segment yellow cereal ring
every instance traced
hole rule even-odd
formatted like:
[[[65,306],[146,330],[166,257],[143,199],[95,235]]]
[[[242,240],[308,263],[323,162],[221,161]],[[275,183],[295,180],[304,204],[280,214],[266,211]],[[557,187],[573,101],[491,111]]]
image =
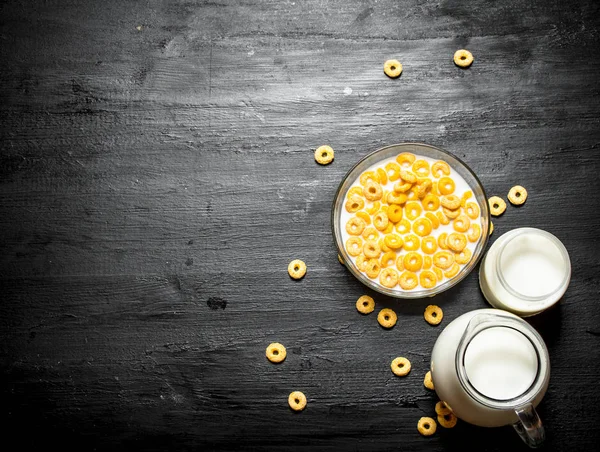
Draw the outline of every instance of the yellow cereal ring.
[[[388,211],[388,218],[390,222],[395,223],[399,222],[402,219],[403,213],[402,207],[398,205],[393,204],[389,206]]]
[[[400,255],[397,259],[396,264],[397,269],[401,272],[404,271],[404,267],[403,263],[404,255]]]
[[[416,274],[412,272],[408,271],[404,271],[399,278],[399,284],[402,289],[407,290],[412,290],[417,286],[418,282],[418,278]]]
[[[444,272],[444,276],[448,278],[451,278],[458,274],[460,267],[456,262],[454,262],[448,271]]]
[[[455,261],[454,254],[448,251],[444,250],[443,251],[439,251],[434,254],[433,261],[434,265],[442,270],[446,270],[450,268]]]
[[[362,240],[358,237],[351,237],[347,239],[346,244],[346,249],[349,255],[352,256],[357,256],[361,254],[363,245]]]
[[[424,270],[420,272],[419,278],[420,284],[423,288],[428,289],[435,287],[437,280],[435,273],[430,270]]]
[[[395,234],[388,234],[390,235],[386,235],[384,239],[384,243],[391,249],[400,249],[403,245],[403,240],[399,235]]]
[[[411,230],[411,223],[406,219],[402,219],[396,226],[396,231],[401,234],[406,234],[410,232]]]
[[[450,219],[454,219],[458,217],[460,214],[460,209],[452,210],[449,209],[445,207],[442,207],[442,211],[446,217]]]
[[[287,354],[286,349],[282,344],[278,343],[270,343],[266,349],[266,356],[268,360],[274,363],[279,363],[285,360]]]
[[[471,219],[476,219],[479,217],[480,211],[478,204],[474,202],[467,202],[465,208],[467,216]]]
[[[396,286],[398,282],[398,272],[393,268],[384,268],[381,272],[379,276],[379,280],[381,285],[388,288],[392,288]]]
[[[491,235],[493,233],[494,229],[494,225],[492,221],[490,221],[489,235]]]
[[[388,308],[383,308],[378,314],[378,322],[382,327],[387,328],[391,328],[396,324],[397,320],[397,315],[393,310]]]
[[[453,225],[454,230],[458,232],[466,232],[469,228],[471,223],[468,216],[464,214],[461,214],[454,220]]]
[[[434,385],[431,374],[431,371],[429,371],[425,374],[424,381],[424,385],[427,389],[434,390]]]
[[[434,254],[437,250],[438,247],[436,238],[431,236],[427,236],[429,237],[424,237],[421,241],[421,249],[424,253],[429,254]]]
[[[334,150],[330,146],[324,145],[319,147],[315,150],[314,157],[317,162],[322,165],[326,165],[330,163],[334,160]]]
[[[399,193],[406,193],[412,188],[413,184],[407,182],[401,181],[395,183],[393,188],[394,192]]]
[[[435,305],[430,305],[425,308],[424,317],[427,322],[432,325],[438,325],[442,321],[443,317],[443,313],[442,309]]]
[[[438,180],[438,189],[441,195],[449,195],[453,193],[455,189],[455,183],[453,179],[449,177],[445,176]]]
[[[381,265],[384,269],[391,266],[394,266],[396,261],[397,256],[395,252],[391,251],[389,251],[384,253],[381,259]]]
[[[378,177],[376,173],[372,171],[366,171],[360,175],[359,180],[360,183],[364,188],[370,180],[372,182],[375,183],[379,183],[379,181]]]
[[[366,272],[367,261],[366,257],[361,253],[356,259],[356,265],[359,270],[364,272],[365,270]]]
[[[390,162],[385,165],[385,169],[387,173],[388,180],[391,182],[398,180],[400,177],[400,173],[401,169],[399,165],[395,162]]]
[[[364,195],[367,200],[372,201],[377,201],[381,199],[383,195],[383,191],[381,186],[379,183],[369,180],[366,184],[364,190]]]
[[[404,269],[413,272],[417,272],[422,268],[423,258],[419,253],[415,252],[409,252],[404,256],[403,263]]]
[[[438,415],[437,418],[438,422],[442,427],[447,428],[452,428],[456,425],[457,421],[457,417],[454,414],[451,413],[444,415]]]
[[[394,359],[391,363],[391,369],[395,376],[407,376],[411,369],[411,364],[409,360],[403,357],[399,357]]]
[[[363,248],[363,252],[366,257],[370,259],[377,258],[380,256],[381,252],[381,248],[379,244],[375,241],[367,240],[364,245]]]
[[[402,65],[398,60],[394,59],[389,59],[391,60],[386,60],[384,63],[384,73],[389,77],[394,79],[400,76],[402,72]]]
[[[450,221],[448,217],[442,212],[439,211],[435,213],[441,225],[448,225]]]
[[[399,154],[396,158],[396,160],[403,170],[404,169],[409,169],[412,165],[416,158],[414,154],[406,152]]]
[[[473,196],[473,192],[470,190],[466,190],[468,191],[464,192],[461,198],[461,207],[465,208],[468,199],[469,199]]]
[[[390,221],[388,221],[388,223],[387,228],[382,231],[383,234],[388,234],[393,232],[394,228],[394,223],[393,223]]]
[[[432,260],[431,256],[427,255],[424,255],[423,258],[423,269],[425,269],[426,270],[431,268],[432,266]],[[437,249],[437,245],[436,243],[436,247]]]
[[[510,202],[514,205],[522,205],[526,201],[528,194],[526,189],[520,185],[516,185],[511,188],[508,194],[508,198]]]
[[[421,435],[425,436],[429,436],[433,435],[436,431],[436,424],[435,420],[429,417],[421,417],[418,422],[418,430]]]
[[[464,248],[463,250],[455,255],[455,262],[462,265],[467,264],[470,260],[472,256],[472,251],[468,248]]]
[[[450,175],[451,171],[449,166],[446,162],[442,161],[437,161],[431,165],[431,172],[434,177],[436,178],[440,178],[442,174],[448,176]]]
[[[422,217],[414,221],[412,228],[413,232],[419,236],[424,237],[430,234],[432,230],[432,225],[429,219]]]
[[[467,243],[467,239],[464,234],[453,232],[447,236],[446,243],[449,249],[454,252],[458,253],[465,249]]]
[[[432,184],[431,180],[427,179],[425,179],[418,182],[416,187],[417,195],[419,199],[423,199],[428,193],[431,189],[432,188]]]
[[[496,216],[498,216],[502,214],[506,209],[506,205],[505,201],[501,198],[497,196],[494,196],[490,198],[489,197],[488,202],[489,206],[491,215]]]
[[[383,238],[380,238],[378,242],[381,249],[383,253],[388,252],[392,250],[385,244],[385,243]]]
[[[470,228],[467,234],[467,237],[470,242],[476,242],[479,238],[481,234],[481,229],[478,223],[472,223]]]
[[[407,251],[415,251],[419,249],[420,243],[419,237],[413,234],[407,234],[404,238],[404,240],[403,249]]]
[[[429,193],[421,201],[424,209],[427,211],[434,211],[438,209],[440,205],[440,202],[439,197],[431,193]]]
[[[441,269],[437,267],[435,267],[434,265],[433,270],[436,275],[438,283],[439,282],[441,282],[443,278],[443,273]]]
[[[393,204],[402,205],[406,203],[408,199],[407,195],[403,193],[390,192],[389,194],[388,192],[386,199],[387,203],[391,205]]]
[[[417,174],[418,176],[425,177],[429,176],[430,172],[430,166],[428,162],[424,160],[420,159],[414,162],[412,166],[413,172]]]
[[[458,196],[454,195],[449,195],[445,196],[442,196],[441,201],[441,205],[446,208],[450,210],[455,210],[459,208],[460,206],[460,199]]]
[[[452,412],[450,408],[445,402],[441,401],[438,401],[435,406],[435,410],[436,414],[441,415],[451,414]]]
[[[359,297],[356,303],[356,307],[359,312],[363,314],[367,314],[372,313],[375,307],[375,302],[373,298],[367,295],[362,295],[364,296]]]
[[[431,222],[432,226],[433,229],[437,229],[439,227],[440,223],[438,218],[434,213],[430,212],[427,212],[426,211],[425,216]]]
[[[377,168],[376,173],[378,177],[379,181],[380,184],[385,186],[387,184],[388,180],[386,171],[382,168]]]
[[[388,225],[389,221],[389,220],[386,212],[380,211],[373,218],[373,224],[378,231],[382,231],[386,229]]]
[[[365,210],[368,214],[373,215],[381,208],[381,204],[379,201],[375,201],[370,207],[365,208]]]
[[[347,198],[349,199],[354,195],[356,195],[362,197],[363,195],[363,188],[359,186],[354,186],[350,188],[347,194]]]
[[[400,173],[400,179],[407,183],[414,184],[417,182],[417,176],[411,172],[405,170],[401,170]]]
[[[445,231],[438,236],[437,243],[439,245],[437,246],[443,250],[447,250],[448,249],[446,241],[447,239],[447,235],[448,235]]]
[[[405,204],[405,209],[404,207],[406,217],[411,221],[416,219],[420,216],[422,212],[422,208],[421,204],[415,201],[410,201]]]
[[[472,64],[474,59],[472,53],[467,50],[463,49],[458,49],[454,54],[453,60],[456,65],[462,68],[467,68]]]
[[[288,403],[292,410],[297,411],[302,411],[306,407],[307,401],[306,396],[302,392],[298,391],[294,391],[289,395],[288,399]]]
[[[288,272],[290,276],[294,279],[301,279],[306,273],[307,268],[305,263],[301,260],[296,259],[290,262],[288,266]]]
[[[356,217],[351,217],[348,221],[345,228],[348,234],[357,236],[362,234],[366,226],[366,224],[364,220],[360,218]]]
[[[366,264],[365,268],[365,272],[369,278],[371,278],[376,279],[379,274],[381,270],[381,266],[378,260],[376,259],[369,259]]]
[[[379,233],[374,227],[370,226],[364,229],[362,233],[362,237],[366,240],[376,241],[379,237]]]
[[[346,210],[350,213],[354,213],[360,210],[364,207],[364,200],[360,197],[356,195],[353,195],[346,201],[345,206]]]

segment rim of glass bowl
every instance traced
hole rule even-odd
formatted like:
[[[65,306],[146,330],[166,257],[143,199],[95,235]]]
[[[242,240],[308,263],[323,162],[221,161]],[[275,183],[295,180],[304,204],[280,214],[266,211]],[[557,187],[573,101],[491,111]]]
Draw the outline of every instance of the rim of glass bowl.
[[[344,176],[335,194],[332,207],[331,222],[333,236],[340,255],[343,259],[346,266],[354,276],[366,286],[378,292],[395,298],[412,299],[431,297],[447,290],[459,283],[474,269],[483,255],[489,238],[489,233],[490,216],[486,193],[481,182],[468,165],[451,153],[431,145],[420,143],[399,143],[380,148],[368,154],[357,162]],[[456,276],[431,289],[400,291],[384,287],[368,278],[358,269],[348,254],[342,241],[340,226],[341,210],[345,203],[345,198],[348,190],[361,173],[373,164],[386,159],[402,152],[409,152],[445,161],[464,178],[465,178],[480,206],[480,215],[482,219],[482,238],[475,249],[471,261],[461,269]],[[476,186],[471,186],[474,180]]]

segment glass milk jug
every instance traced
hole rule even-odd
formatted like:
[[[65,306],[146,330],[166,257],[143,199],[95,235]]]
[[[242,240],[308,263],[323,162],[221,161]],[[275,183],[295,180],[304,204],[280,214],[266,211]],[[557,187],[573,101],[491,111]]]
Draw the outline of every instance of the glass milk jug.
[[[514,314],[496,309],[481,309],[464,314],[448,324],[439,336],[432,351],[431,370],[436,393],[449,407],[458,418],[475,425],[490,427],[512,425],[523,440],[531,447],[541,446],[545,436],[544,429],[535,409],[544,396],[548,385],[550,370],[548,351],[542,338],[529,324]]]

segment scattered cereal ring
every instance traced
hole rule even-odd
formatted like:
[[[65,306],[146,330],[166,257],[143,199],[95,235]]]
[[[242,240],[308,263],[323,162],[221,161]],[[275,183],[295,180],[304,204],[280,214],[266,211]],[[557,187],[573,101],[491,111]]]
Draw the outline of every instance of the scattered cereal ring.
[[[368,214],[364,211],[358,211],[360,212],[356,212],[356,216],[364,221],[366,225],[372,224],[371,223],[371,218],[369,214]]]
[[[422,287],[426,289],[434,288],[437,282],[437,278],[434,272],[430,270],[424,270],[420,272],[419,277],[419,281]]]
[[[455,210],[459,208],[460,207],[460,203],[461,201],[459,197],[455,195],[445,195],[447,196],[442,196],[441,201],[441,205],[446,208],[450,210]]]
[[[364,200],[360,197],[356,195],[354,195],[348,199],[345,204],[345,206],[346,210],[350,213],[354,213],[360,210],[364,207]]]
[[[479,217],[480,211],[478,204],[474,202],[467,202],[465,208],[467,216],[471,219],[476,219]]]
[[[288,266],[288,272],[290,276],[294,279],[301,279],[306,273],[307,268],[305,263],[301,260],[296,259],[290,262]]]
[[[430,436],[434,434],[436,430],[436,425],[435,420],[429,417],[421,417],[418,423],[418,430],[421,435],[426,436]]]
[[[421,255],[418,253],[413,251],[408,253],[404,256],[403,263],[404,268],[409,271],[414,272],[419,271],[422,267],[423,260]]]
[[[356,217],[351,217],[348,221],[345,228],[348,234],[356,236],[361,235],[365,228],[366,224],[364,220],[360,218]]]
[[[393,205],[393,204],[402,205],[406,203],[408,199],[407,195],[403,193],[389,192],[391,193],[388,193],[386,198],[385,198],[388,203],[388,204]]]
[[[364,190],[364,195],[366,199],[372,201],[376,201],[381,199],[383,195],[383,191],[381,186],[379,183],[369,180],[366,184]]]
[[[392,251],[387,251],[389,252],[384,253],[381,259],[381,264],[382,268],[386,268],[395,265],[395,262],[397,257],[396,253]]]
[[[439,211],[435,213],[441,225],[448,225],[450,221],[448,217],[442,212]]]
[[[424,237],[430,234],[432,230],[432,225],[429,219],[425,218],[426,217],[421,217],[414,221],[412,228],[413,232],[419,236]]]
[[[420,241],[418,237],[416,235],[412,234],[407,234],[404,238],[404,240],[403,249],[407,251],[415,251],[419,249],[420,245]]]
[[[386,60],[384,64],[384,72],[388,77],[392,78],[396,78],[400,76],[402,72],[402,65],[398,60],[394,59],[389,59],[391,60]]]
[[[397,268],[400,272],[404,271],[404,267],[403,262],[404,257],[405,256],[401,255],[397,258],[396,265]]]
[[[334,160],[334,150],[330,146],[324,145],[319,147],[315,150],[314,157],[317,162],[322,165],[326,165],[330,163]]]
[[[370,226],[364,229],[362,233],[362,237],[366,240],[376,241],[379,237],[379,231],[377,231],[374,227]]]
[[[373,215],[381,208],[381,204],[379,201],[375,201],[370,207],[365,208],[365,210],[368,214]]]
[[[451,210],[445,207],[442,207],[442,211],[446,217],[450,219],[454,219],[456,218],[460,215],[460,211],[459,209],[453,210]]]
[[[438,415],[437,418],[438,422],[442,427],[447,428],[452,428],[456,425],[457,421],[457,417],[453,414],[451,413],[447,413],[449,414],[442,415]]]
[[[430,167],[428,162],[424,160],[420,159],[414,162],[412,167],[413,171],[413,172],[422,177],[426,177],[429,176],[430,172]]]
[[[423,258],[423,269],[430,269],[432,266],[432,257],[428,255],[424,255]]]
[[[449,166],[446,162],[442,161],[437,161],[431,165],[431,172],[434,177],[436,178],[440,178],[442,174],[448,176],[450,175],[451,171]]]
[[[396,234],[388,234],[384,239],[384,243],[391,249],[400,249],[403,245],[403,239],[399,236]]]
[[[390,162],[384,166],[387,173],[388,179],[391,182],[398,180],[400,177],[400,171],[401,169],[399,165],[395,162]]]
[[[383,308],[378,314],[377,320],[380,325],[385,328],[392,328],[396,324],[397,320],[397,315],[393,310],[388,308]]]
[[[266,349],[266,356],[268,360],[274,363],[279,363],[285,360],[287,354],[286,349],[282,344],[278,343],[270,343]]]
[[[468,199],[469,199],[473,196],[473,192],[470,190],[466,190],[468,191],[464,192],[461,198],[461,207],[465,207]]]
[[[349,255],[355,257],[361,254],[363,246],[362,240],[358,237],[351,237],[347,239],[346,244],[346,249]]]
[[[427,389],[434,390],[434,385],[431,374],[431,371],[429,371],[425,374],[424,381],[424,385]]]
[[[439,268],[435,266],[434,265],[433,270],[436,275],[437,281],[440,282],[443,280],[443,271]]]
[[[409,169],[412,165],[416,158],[414,154],[406,152],[399,154],[396,158],[396,160],[400,165],[402,169]]]
[[[430,212],[426,212],[425,215],[426,218],[429,219],[432,225],[433,229],[437,229],[439,227],[440,223],[440,222],[438,218],[434,213]]]
[[[430,305],[425,308],[424,317],[427,322],[432,325],[438,325],[442,321],[443,317],[443,311],[438,306],[434,305]]]
[[[362,197],[363,195],[363,188],[359,186],[354,186],[350,188],[347,194],[347,198],[349,199],[353,196],[351,195],[356,195]]]
[[[388,288],[392,288],[396,286],[398,282],[398,273],[395,269],[391,268],[384,268],[381,272],[379,276],[379,281],[381,285]]]
[[[508,194],[508,198],[510,202],[514,205],[522,205],[526,201],[528,194],[526,189],[520,185],[516,185],[511,188]]]
[[[381,270],[381,266],[378,260],[373,258],[367,261],[365,268],[365,272],[369,278],[375,279],[379,274]]]
[[[405,219],[402,219],[396,226],[396,231],[401,234],[406,234],[410,232],[411,230],[411,225],[409,221]]]
[[[391,363],[391,369],[395,376],[407,376],[411,369],[411,364],[409,360],[403,357],[396,357]]]
[[[438,252],[434,254],[433,261],[434,265],[442,270],[446,270],[450,268],[454,262],[455,259],[453,254],[451,252],[443,250]]]
[[[455,262],[458,264],[462,264],[460,265],[466,264],[469,262],[472,256],[472,252],[469,248],[465,248],[460,252],[455,255]]]
[[[361,271],[366,271],[367,261],[366,257],[361,253],[356,259],[355,263],[356,263],[357,268]]]
[[[378,231],[382,231],[386,229],[388,225],[389,221],[388,217],[386,213],[382,211],[379,211],[373,218],[373,224]]]
[[[444,272],[444,276],[448,278],[451,278],[457,275],[461,267],[455,262],[454,262],[448,271]]]
[[[442,233],[438,236],[437,243],[440,249],[446,250],[448,249],[447,244],[447,238],[448,234],[445,232],[443,233]]]
[[[369,240],[367,240],[364,245],[363,248],[363,252],[367,258],[378,258],[381,253],[381,248],[379,244],[375,241]]]
[[[289,395],[288,399],[288,403],[292,410],[297,411],[302,411],[306,407],[307,401],[306,396],[302,392],[298,391],[294,391]]]
[[[420,216],[422,212],[422,208],[420,203],[415,201],[410,201],[406,203],[405,208],[404,207],[406,217],[411,221],[416,219]]]
[[[467,237],[470,242],[476,242],[479,238],[481,234],[481,229],[478,223],[473,223],[470,228],[467,234]]]
[[[401,206],[394,204],[393,204],[389,206],[388,211],[388,218],[390,222],[395,223],[399,222],[402,219],[403,211]]]
[[[338,256],[338,262],[339,260],[340,264],[345,265],[345,263],[341,256],[338,253],[337,258]]]
[[[501,198],[497,196],[494,196],[488,199],[488,203],[490,208],[490,213],[494,216],[498,216],[505,212],[506,206],[506,205],[505,201]]]
[[[440,204],[440,199],[435,195],[431,193],[428,193],[422,200],[423,208],[427,211],[435,211],[439,208]]]
[[[455,183],[452,178],[445,176],[438,180],[438,184],[437,186],[439,191],[441,195],[449,195],[453,193],[455,189]]]
[[[454,230],[458,232],[466,232],[469,228],[471,223],[468,216],[464,214],[461,214],[454,220],[453,225]]]
[[[442,415],[451,414],[452,412],[450,408],[446,403],[442,401],[438,401],[435,406],[435,411],[437,415]]]
[[[382,168],[377,168],[376,173],[378,177],[380,184],[385,185],[387,184],[388,180],[386,171]]]
[[[454,54],[453,60],[456,65],[462,68],[466,68],[470,66],[473,62],[473,57],[472,53],[467,50],[463,49],[458,49]]]
[[[399,284],[401,288],[405,290],[409,290],[413,289],[417,286],[418,282],[418,278],[416,274],[412,272],[408,271],[404,271],[399,278]]]
[[[370,180],[372,182],[375,183],[379,183],[379,181],[378,177],[376,173],[372,171],[365,171],[360,175],[359,180],[360,183],[364,188]]]
[[[408,182],[400,181],[395,183],[393,188],[394,192],[401,193],[403,194],[407,192],[412,188],[413,184],[412,184]]]
[[[364,296],[359,297],[356,303],[356,308],[360,313],[364,314],[368,314],[372,312],[374,312],[373,311],[375,307],[375,302],[373,298],[367,295],[362,295]]]
[[[489,235],[491,235],[492,234],[494,230],[494,226],[493,222],[490,221]]]
[[[432,236],[427,236],[429,237],[424,237],[421,241],[421,250],[426,254],[434,254],[437,250],[438,247],[436,238]]]
[[[411,172],[405,170],[401,170],[400,173],[400,177],[403,181],[411,184],[411,185],[416,183],[417,181],[417,176]]]
[[[465,249],[467,243],[467,239],[464,234],[454,232],[449,234],[446,239],[446,243],[449,249],[453,251],[458,253]]]

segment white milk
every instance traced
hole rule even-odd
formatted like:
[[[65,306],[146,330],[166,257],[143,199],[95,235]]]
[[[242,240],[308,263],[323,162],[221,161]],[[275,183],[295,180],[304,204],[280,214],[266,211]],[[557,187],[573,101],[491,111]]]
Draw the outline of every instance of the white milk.
[[[464,360],[465,369],[470,382],[479,392],[490,398],[501,400],[508,400],[516,397],[526,392],[534,381],[538,370],[538,360],[535,349],[529,340],[522,334],[510,328],[504,327],[493,327],[482,331],[473,338],[466,349]]]

